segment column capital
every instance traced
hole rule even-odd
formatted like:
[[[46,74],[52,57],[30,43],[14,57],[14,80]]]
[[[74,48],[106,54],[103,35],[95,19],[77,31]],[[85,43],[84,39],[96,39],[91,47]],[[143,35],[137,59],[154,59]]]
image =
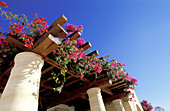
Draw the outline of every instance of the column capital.
[[[20,62],[25,61],[23,62],[27,61],[36,60],[40,61],[40,64],[41,62],[43,66],[44,64],[44,60],[41,59],[43,58],[39,55],[35,53],[31,52],[20,52],[22,53],[18,53],[15,57],[14,59],[15,63],[17,61],[22,61]]]
[[[99,87],[94,87],[89,89],[88,88],[87,93],[90,97],[91,96],[95,95],[100,94],[101,90]]]
[[[91,111],[106,111],[105,108],[101,93],[101,89],[98,87],[93,87],[95,88],[91,88],[87,90],[87,93],[89,97],[90,107]]]

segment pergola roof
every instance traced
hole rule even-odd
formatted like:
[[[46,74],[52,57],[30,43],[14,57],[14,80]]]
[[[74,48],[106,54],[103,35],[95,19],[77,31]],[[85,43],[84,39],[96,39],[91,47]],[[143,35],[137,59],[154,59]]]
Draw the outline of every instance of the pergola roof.
[[[38,54],[42,56],[42,57],[46,57],[44,66],[42,70],[42,74],[40,92],[39,97],[40,103],[44,105],[48,108],[52,107],[59,104],[63,104],[74,105],[84,103],[85,107],[88,107],[88,99],[86,91],[90,88],[93,87],[100,87],[102,91],[102,93],[103,99],[105,103],[109,102],[115,99],[127,97],[128,92],[124,91],[124,89],[128,87],[127,83],[126,82],[122,80],[116,81],[112,81],[112,84],[109,83],[109,78],[100,76],[96,79],[95,80],[94,72],[91,72],[91,73],[87,75],[81,80],[79,76],[74,74],[74,71],[71,69],[67,71],[66,78],[66,82],[62,91],[60,94],[58,92],[54,92],[53,87],[55,87],[59,84],[56,84],[50,73],[51,70],[55,71],[56,74],[57,72],[60,79],[60,75],[61,77],[60,71],[64,66],[61,65],[55,62],[54,60],[50,59],[49,55],[53,50],[57,48],[59,44],[58,44],[54,41],[49,38],[50,33],[53,37],[57,37],[62,39],[67,36],[67,32],[61,27],[67,20],[67,18],[63,15],[62,14],[55,22],[49,26],[48,31],[47,33],[44,33],[40,39],[36,41],[37,46],[34,48],[26,48],[23,43],[22,43],[11,36],[7,36],[6,41],[7,41],[15,45],[23,51],[30,51]],[[5,86],[11,71],[13,64],[9,66],[7,70],[3,72],[0,76],[0,92],[3,92],[3,90]],[[76,39],[82,35],[78,32],[76,32],[70,35],[69,36],[71,40]],[[85,50],[89,49],[92,45],[88,42],[81,47]],[[92,53],[88,54],[88,56],[92,56],[93,54],[98,57],[98,51],[93,51]],[[104,62],[104,58],[99,58],[102,59]]]

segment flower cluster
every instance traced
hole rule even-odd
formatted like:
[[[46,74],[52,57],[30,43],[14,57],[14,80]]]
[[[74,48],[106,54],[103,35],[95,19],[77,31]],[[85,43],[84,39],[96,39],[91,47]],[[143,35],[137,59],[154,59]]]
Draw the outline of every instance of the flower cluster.
[[[83,32],[83,26],[82,25],[78,26],[76,26],[72,24],[67,23],[66,25],[65,23],[65,29],[69,34],[72,33],[77,32],[75,31]]]
[[[0,0],[0,4],[2,7],[6,7],[7,8],[8,7],[7,4],[1,1]]]
[[[66,69],[74,71],[76,75],[79,75],[80,79],[81,79],[85,78],[83,77],[91,73],[95,74],[96,76],[94,77],[98,78],[98,76],[102,76],[106,77],[106,76],[110,79],[116,81],[122,79],[123,79],[128,83],[129,87],[130,88],[134,89],[136,84],[137,86],[137,80],[131,77],[129,77],[129,73],[124,73],[126,72],[122,69],[125,65],[124,63],[122,64],[119,62],[113,59],[109,62],[103,62],[94,56],[86,56],[85,52],[84,51],[80,46],[84,44],[84,40],[81,38],[76,39],[78,40],[70,40],[70,38],[66,38],[64,42],[55,50],[53,52],[52,58],[58,63],[64,66],[65,66],[61,72],[64,76],[67,71]],[[64,83],[63,82],[62,87],[58,88],[61,90],[62,88]],[[55,77],[53,77],[57,79],[59,78]]]
[[[149,104],[147,100],[143,100],[141,103],[142,107],[144,111],[152,111],[153,107],[150,102]]]
[[[43,33],[47,32],[47,26],[48,28],[47,21],[45,18],[41,17],[37,17],[37,14],[35,14],[35,17],[31,23],[28,23],[28,21],[25,15],[21,15],[21,16],[16,14],[12,14],[10,11],[9,13],[1,9],[0,8],[1,14],[4,18],[5,17],[6,20],[9,20],[10,25],[11,24],[9,28],[10,29],[10,33],[9,34],[13,36],[17,39],[24,43],[26,47],[32,47],[34,42],[34,41],[38,40],[38,39]]]
[[[1,74],[4,70],[4,68],[6,64],[10,65],[10,61],[14,61],[13,60],[14,55],[18,52],[17,48],[13,45],[9,43],[6,41],[5,40],[5,36],[2,34],[0,34],[0,72]]]
[[[38,36],[35,34],[40,34],[41,35],[46,32],[48,32],[47,29],[48,28],[47,21],[45,18],[41,17],[37,17],[37,14],[35,14],[36,19],[35,17],[33,20],[33,22],[28,26],[33,29],[31,31],[35,33],[32,33],[36,35],[34,36]]]

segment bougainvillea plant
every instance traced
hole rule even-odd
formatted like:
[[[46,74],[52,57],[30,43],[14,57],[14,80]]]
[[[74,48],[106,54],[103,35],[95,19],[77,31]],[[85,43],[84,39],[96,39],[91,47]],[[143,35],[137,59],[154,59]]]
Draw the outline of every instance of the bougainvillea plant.
[[[141,103],[142,107],[144,111],[152,111],[153,107],[150,102],[149,104],[147,100],[143,100]]]
[[[53,51],[53,53],[48,55],[48,56],[54,60],[59,64],[64,66],[60,72],[61,75],[63,75],[64,81],[60,81],[59,78],[55,72],[52,72],[51,74],[59,86],[58,86],[53,89],[56,91],[62,92],[61,91],[66,81],[65,76],[66,75],[68,70],[70,70],[74,71],[74,74],[81,79],[83,79],[86,75],[90,74],[94,74],[96,78],[108,77],[111,81],[115,81],[115,82],[121,79],[122,79],[127,82],[127,83],[129,87],[130,88],[134,89],[137,84],[137,80],[131,77],[129,77],[129,74],[125,72],[122,67],[126,65],[121,63],[113,59],[109,62],[104,62],[96,57],[94,56],[86,56],[85,51],[80,47],[85,44],[85,42],[82,37],[75,40],[71,40],[69,37],[65,37],[65,41],[61,43],[58,48]],[[29,23],[25,15],[19,15],[10,13],[12,12],[7,12],[1,9],[0,7],[1,16],[5,18],[5,20],[8,20],[10,24],[9,29],[9,33],[0,32],[1,36],[0,41],[0,65],[7,63],[7,61],[12,61],[12,59],[6,59],[4,58],[9,58],[14,56],[15,55],[19,52],[19,48],[18,48],[11,44],[5,41],[5,37],[9,36],[9,35],[13,37],[23,43],[24,43],[25,47],[35,48],[33,47],[37,44],[34,44],[36,40],[38,40],[44,33],[48,32],[47,27],[48,29],[47,21],[46,19],[42,17],[38,17],[35,13],[35,17],[32,22]],[[72,25],[74,24],[68,24],[68,22],[65,26],[65,30],[70,34],[71,34],[78,31],[82,33],[83,31],[83,27],[82,25],[78,26]],[[0,6],[7,7],[6,3],[0,2]]]

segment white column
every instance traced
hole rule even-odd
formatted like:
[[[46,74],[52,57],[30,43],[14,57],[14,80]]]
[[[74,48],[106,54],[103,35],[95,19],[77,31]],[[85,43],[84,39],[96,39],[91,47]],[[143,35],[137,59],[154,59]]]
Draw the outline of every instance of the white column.
[[[23,52],[16,55],[14,60],[15,62],[13,69],[12,68],[11,73],[6,86],[0,100],[0,111],[37,111],[38,109],[38,104],[39,88],[41,73],[41,69],[44,63],[41,56],[32,52]]]
[[[106,111],[105,108],[101,93],[101,89],[97,87],[93,88],[89,88],[91,89],[87,90],[87,93],[89,97],[90,107],[91,111]]]
[[[122,103],[121,99],[117,99],[112,101],[113,105],[113,107],[114,111],[125,111],[125,110]]]

